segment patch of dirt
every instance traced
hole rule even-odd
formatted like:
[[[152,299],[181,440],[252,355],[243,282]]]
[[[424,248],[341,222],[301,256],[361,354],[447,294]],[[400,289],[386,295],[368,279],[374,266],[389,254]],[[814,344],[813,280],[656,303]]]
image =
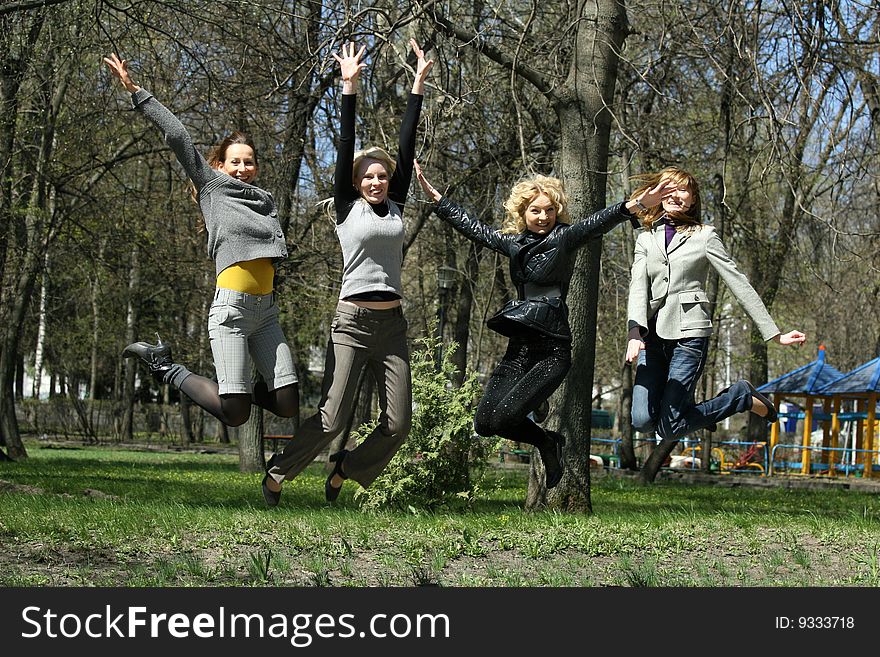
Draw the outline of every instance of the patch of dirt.
[[[21,494],[38,495],[50,494],[49,492],[40,487],[23,484],[18,484],[0,479],[0,493],[14,494],[17,493]],[[117,496],[95,489],[86,488],[80,493],[84,496],[99,499],[119,499]],[[70,493],[61,493],[60,496],[69,498],[75,496]]]

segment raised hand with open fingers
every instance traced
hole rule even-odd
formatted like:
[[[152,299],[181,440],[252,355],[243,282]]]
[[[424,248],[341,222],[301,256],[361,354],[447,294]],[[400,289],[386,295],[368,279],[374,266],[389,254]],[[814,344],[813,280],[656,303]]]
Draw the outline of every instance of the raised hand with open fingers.
[[[365,46],[361,46],[355,53],[355,43],[350,43],[341,47],[341,56],[333,52],[333,56],[340,65],[340,70],[343,81],[346,86],[355,84],[360,73],[367,65],[361,60],[365,51]]]
[[[424,82],[434,63],[433,59],[426,59],[424,51],[419,46],[415,39],[411,37],[410,43],[413,53],[417,56],[416,73],[413,92],[422,96],[424,92]]]
[[[107,65],[114,77],[118,78],[127,91],[133,93],[141,89],[132,82],[128,69],[128,61],[119,58],[117,54],[113,53],[108,57],[104,57],[103,60]]]

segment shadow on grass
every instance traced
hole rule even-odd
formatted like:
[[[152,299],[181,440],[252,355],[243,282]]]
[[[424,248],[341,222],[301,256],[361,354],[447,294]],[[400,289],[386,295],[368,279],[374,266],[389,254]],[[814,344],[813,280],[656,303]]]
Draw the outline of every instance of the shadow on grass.
[[[622,515],[655,514],[659,511],[677,515],[721,516],[736,514],[760,519],[761,515],[771,514],[777,518],[788,517],[792,519],[833,520],[851,518],[854,506],[864,507],[871,514],[880,513],[876,495],[863,491],[829,489],[821,490],[774,488],[725,487],[666,482],[643,486],[633,481],[606,479],[592,485],[593,510],[603,515]]]
[[[80,496],[87,490],[98,491],[124,503],[135,502],[148,505],[185,504],[193,507],[264,511],[268,512],[311,511],[331,508],[324,498],[325,469],[321,463],[314,463],[296,478],[285,483],[280,504],[276,509],[267,509],[261,490],[262,473],[240,473],[235,455],[164,452],[133,452],[120,449],[95,447],[75,450],[32,449],[29,459],[0,464],[0,479],[37,488],[48,494]],[[486,513],[508,513],[521,510],[525,492],[525,477],[518,493],[516,479],[505,474],[500,485],[513,496],[503,499],[477,499],[469,512]],[[359,510],[360,506],[352,497],[357,484],[349,481],[333,507],[342,510]],[[388,511],[409,514],[407,508]],[[438,513],[459,513],[441,509]],[[431,511],[419,511],[429,515]]]

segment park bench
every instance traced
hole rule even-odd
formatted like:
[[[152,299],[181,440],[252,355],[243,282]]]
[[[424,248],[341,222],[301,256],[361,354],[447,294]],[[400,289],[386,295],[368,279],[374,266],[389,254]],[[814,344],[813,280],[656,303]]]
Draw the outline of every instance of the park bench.
[[[293,439],[293,435],[284,435],[264,434],[262,437],[263,446],[263,450],[265,451],[266,441],[271,441],[272,447],[272,453],[277,453],[279,441],[284,441],[284,445],[282,447],[286,445],[286,441]]]

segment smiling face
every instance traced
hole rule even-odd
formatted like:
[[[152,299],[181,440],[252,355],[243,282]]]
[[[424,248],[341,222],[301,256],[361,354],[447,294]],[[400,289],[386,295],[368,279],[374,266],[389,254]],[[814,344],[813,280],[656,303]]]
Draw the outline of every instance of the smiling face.
[[[547,194],[538,194],[529,204],[526,208],[523,217],[525,221],[527,230],[538,235],[546,235],[552,230],[556,223],[557,217],[557,207]]]
[[[363,198],[372,204],[378,204],[383,202],[387,195],[390,176],[385,165],[381,161],[370,158],[365,158],[359,164],[355,176],[355,185]]]
[[[224,159],[217,164],[217,169],[245,183],[252,183],[257,174],[257,165],[254,151],[252,147],[246,144],[238,143],[234,143],[227,146]]]
[[[694,197],[690,188],[686,182],[682,181],[673,181],[677,184],[662,198],[662,207],[665,212],[670,213],[677,213],[684,214],[690,209],[694,202]]]

